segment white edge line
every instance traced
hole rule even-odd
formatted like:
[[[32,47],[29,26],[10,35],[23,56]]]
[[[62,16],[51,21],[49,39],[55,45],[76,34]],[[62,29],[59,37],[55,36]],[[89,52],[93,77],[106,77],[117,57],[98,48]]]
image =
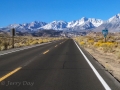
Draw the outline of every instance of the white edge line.
[[[20,51],[31,48],[39,46],[46,44],[53,43],[51,42],[47,42],[49,43],[44,43],[32,46],[24,47],[18,50],[12,51],[6,53],[0,54],[0,56],[4,55],[15,52]]]
[[[85,55],[76,42],[74,41],[79,50],[82,54],[89,65],[95,74],[102,84],[106,90],[111,90],[111,89],[101,76],[95,68],[91,63],[87,57]]]

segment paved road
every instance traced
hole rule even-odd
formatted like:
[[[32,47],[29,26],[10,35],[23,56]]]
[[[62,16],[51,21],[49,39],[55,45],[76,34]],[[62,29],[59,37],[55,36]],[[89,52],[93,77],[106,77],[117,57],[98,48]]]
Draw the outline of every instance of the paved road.
[[[98,64],[92,56],[87,52],[84,49],[78,49],[78,47],[72,39],[67,39],[69,40],[62,40],[44,45],[39,46],[24,50],[4,55],[0,56],[0,90],[106,90],[120,90],[119,83],[109,74],[107,72],[102,66]]]

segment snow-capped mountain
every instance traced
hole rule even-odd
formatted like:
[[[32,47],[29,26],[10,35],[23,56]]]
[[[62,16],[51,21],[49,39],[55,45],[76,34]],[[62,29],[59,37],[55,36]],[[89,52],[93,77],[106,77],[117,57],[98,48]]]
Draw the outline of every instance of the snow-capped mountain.
[[[96,27],[101,26],[99,25],[103,24],[104,21],[100,19],[90,18],[87,20],[90,22]]]
[[[74,21],[70,22],[68,22],[68,27],[67,25],[68,28],[71,27],[79,26],[85,24],[89,22],[93,24],[95,28],[96,27],[100,26],[103,22],[104,21],[100,19],[90,18],[82,17],[84,18],[82,18],[79,20]]]
[[[106,21],[101,25],[97,28],[96,27],[95,31],[99,31],[105,28],[109,28],[107,29],[112,32],[116,32],[120,31],[120,14],[116,14],[116,15],[112,17]]]
[[[49,23],[46,25],[40,28],[41,29],[48,29],[46,30],[50,29],[57,30],[61,30],[65,29],[68,23],[64,21],[54,21],[50,23]]]
[[[100,26],[103,22],[103,20],[92,18],[88,18],[84,17],[79,20],[74,21],[70,22],[68,22],[67,28],[72,28],[70,29],[75,30],[78,29],[76,30],[80,29],[81,30],[90,29]]]
[[[35,22],[21,24],[12,24],[4,28],[0,28],[3,30],[8,31],[13,28],[14,28],[18,31],[34,31],[39,29],[37,28],[39,28],[46,25],[48,23],[37,21],[33,21]]]
[[[34,22],[21,24],[12,24],[7,27],[16,28],[22,28],[31,29],[35,29],[43,26],[47,24],[48,23],[35,21]]]
[[[82,17],[82,18],[78,20],[74,20],[69,22],[63,21],[53,21],[49,23],[36,21],[30,23],[18,24],[12,24],[6,27],[2,28],[0,28],[0,31],[10,31],[11,28],[15,28],[18,31],[25,32],[29,32],[33,31],[32,32],[40,30],[47,30],[45,29],[50,30],[48,29],[57,30],[67,30],[72,31],[70,30],[75,31],[82,31],[87,30],[100,31],[104,29],[104,28],[108,28],[109,31],[116,32],[120,31],[120,14],[117,14],[115,15],[109,19],[105,21],[101,20],[102,19],[90,18]]]
[[[60,21],[55,21],[51,22],[44,26],[39,29],[46,29],[61,30],[82,30],[91,29],[97,27],[103,23],[103,20],[92,18],[88,18],[84,17],[79,20],[76,20],[75,22],[75,20],[70,22]]]
[[[108,23],[113,23],[120,22],[120,14],[118,14],[114,16],[108,20]]]
[[[36,21],[28,24],[22,24],[27,28],[32,29],[36,29],[46,25],[48,23]]]
[[[14,28],[18,31],[27,32],[27,31],[31,31],[46,30],[51,30],[49,29],[56,30],[78,30],[76,31],[81,30],[91,29],[97,27],[103,23],[103,20],[92,18],[88,18],[84,17],[79,20],[75,20],[70,22],[62,21],[53,21],[49,23],[42,22],[36,21],[30,23],[18,24],[12,24],[4,28],[1,28],[0,30],[3,30],[8,31],[12,28]]]

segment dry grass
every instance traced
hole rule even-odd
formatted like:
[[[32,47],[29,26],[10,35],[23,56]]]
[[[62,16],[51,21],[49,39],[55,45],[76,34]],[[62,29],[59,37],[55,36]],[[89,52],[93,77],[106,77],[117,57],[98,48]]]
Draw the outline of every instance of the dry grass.
[[[14,44],[15,48],[20,47],[32,45],[43,43],[52,41],[61,39],[63,38],[58,37],[54,38],[56,37],[35,37],[25,36],[27,37],[23,36],[19,36],[18,38],[18,36],[14,38]],[[0,37],[0,52],[2,50],[6,50],[12,48],[12,38],[10,37]]]
[[[109,37],[107,41],[108,42],[105,42],[103,37],[101,36],[91,37],[93,36],[82,36],[74,38],[81,46],[86,47],[91,47],[103,50],[103,52],[107,53],[111,53],[116,52],[116,48],[117,50],[119,45],[120,47],[120,43],[117,42],[114,37],[110,36]]]

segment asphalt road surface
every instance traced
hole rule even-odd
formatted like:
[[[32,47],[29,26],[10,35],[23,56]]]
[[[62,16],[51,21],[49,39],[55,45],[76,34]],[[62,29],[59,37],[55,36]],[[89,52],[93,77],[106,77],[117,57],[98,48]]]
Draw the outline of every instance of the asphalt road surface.
[[[82,48],[79,48],[78,44],[76,43],[71,39],[66,39],[68,40],[62,40],[47,44],[27,49],[7,54],[3,55],[0,56],[0,90],[120,90],[120,85],[100,64],[87,52]]]

